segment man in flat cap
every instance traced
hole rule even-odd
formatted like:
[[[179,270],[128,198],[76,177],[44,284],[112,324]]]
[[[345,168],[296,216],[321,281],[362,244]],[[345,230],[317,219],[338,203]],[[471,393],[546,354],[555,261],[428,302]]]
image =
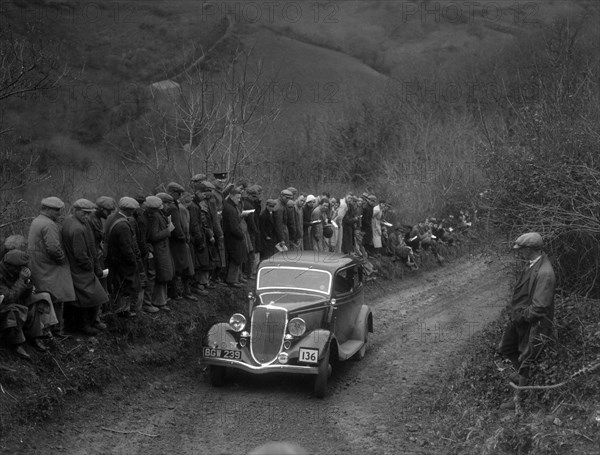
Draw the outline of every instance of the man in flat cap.
[[[167,304],[167,286],[174,276],[174,268],[172,256],[170,251],[169,238],[170,234],[174,229],[173,224],[169,222],[166,215],[163,210],[163,203],[162,199],[156,196],[148,196],[145,203],[148,222],[148,228],[147,232],[149,248],[152,255],[148,265],[149,275],[149,279],[154,281],[152,288],[147,290],[151,294],[150,301],[145,296],[143,310],[150,313],[155,313],[157,308],[166,311],[171,311]],[[164,195],[170,198],[165,192]]]
[[[277,200],[273,199],[267,199],[265,208],[261,213],[259,217],[259,226],[261,238],[260,243],[260,259],[263,260],[267,259],[276,253],[277,236],[274,211],[277,205]]]
[[[96,208],[95,204],[86,199],[79,199],[72,205],[72,214],[65,219],[62,228],[62,236],[65,252],[70,265],[72,279],[77,299],[66,306],[65,313],[70,313],[73,328],[91,336],[97,335],[99,331],[105,329],[106,325],[97,319],[102,306],[108,303],[108,296],[99,280],[103,273],[97,253],[92,230],[87,221],[89,216],[94,213]]]
[[[12,345],[16,353],[22,358],[29,359],[30,357],[22,345],[27,337],[39,351],[46,351],[47,347],[41,342],[40,337],[45,336],[44,330],[58,324],[49,293],[36,293],[31,279],[32,275],[28,267],[30,258],[28,254],[23,251],[16,249],[8,251],[0,262],[0,310],[0,333],[7,342]]]
[[[64,251],[60,229],[57,222],[64,206],[63,202],[57,197],[48,197],[41,201],[40,215],[33,220],[29,228],[28,241],[28,251],[30,258],[29,266],[32,274],[31,281],[39,291],[50,293],[59,324],[52,328],[56,336],[65,337],[64,332],[63,310],[64,302],[71,302],[76,299],[69,264]]]
[[[520,386],[528,385],[532,364],[539,355],[545,340],[552,336],[553,328],[554,304],[554,295],[556,280],[554,270],[548,257],[542,252],[543,242],[541,235],[535,231],[521,235],[516,241],[513,247],[524,267],[518,277],[511,301],[508,308],[510,318],[498,347],[498,352],[510,360],[515,370],[509,380]],[[512,399],[502,404],[502,409],[509,409],[515,406]]]
[[[105,249],[104,240],[104,225],[105,221],[117,208],[116,203],[113,198],[106,196],[101,196],[97,198],[95,203],[96,207],[95,211],[90,214],[88,218],[88,222],[91,226],[97,251],[103,268],[104,264]]]
[[[233,188],[227,197],[224,202],[223,215],[223,229],[225,246],[227,253],[227,273],[225,281],[229,286],[236,287],[243,287],[241,272],[242,264],[246,261],[248,252],[245,236],[242,228],[241,203],[241,191],[237,188]]]
[[[275,223],[277,238],[277,243],[284,245],[289,247],[295,236],[295,224],[293,216],[290,216],[290,210],[288,207],[288,201],[291,201],[293,197],[293,193],[287,189],[281,190],[281,193],[274,211]],[[293,212],[293,207],[291,209]]]
[[[105,237],[107,245],[107,254],[106,261],[109,271],[108,279],[112,290],[111,297],[115,306],[115,313],[122,317],[136,317],[136,306],[140,289],[144,287],[146,279],[134,229],[129,220],[133,215],[134,211],[139,207],[139,203],[131,197],[122,197],[118,204],[119,210],[108,218],[105,227]]]

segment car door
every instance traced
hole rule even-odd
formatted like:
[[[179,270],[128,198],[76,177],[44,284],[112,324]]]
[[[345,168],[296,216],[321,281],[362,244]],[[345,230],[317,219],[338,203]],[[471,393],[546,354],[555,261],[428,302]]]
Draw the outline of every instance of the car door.
[[[357,264],[353,264],[337,271],[334,277],[333,290],[332,294],[335,301],[332,318],[333,324],[333,331],[339,343],[343,343],[349,340],[354,330],[356,320],[358,316],[364,300],[362,270]]]

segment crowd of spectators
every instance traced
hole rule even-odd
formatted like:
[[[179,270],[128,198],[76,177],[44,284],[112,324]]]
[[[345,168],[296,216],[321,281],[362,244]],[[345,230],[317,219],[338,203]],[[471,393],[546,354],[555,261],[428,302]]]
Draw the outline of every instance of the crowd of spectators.
[[[27,339],[39,351],[47,351],[47,340],[67,337],[76,332],[92,337],[107,328],[102,316],[109,313],[124,318],[135,318],[140,313],[168,312],[177,300],[199,302],[219,285],[241,288],[255,278],[259,261],[269,258],[278,251],[309,250],[349,254],[358,258],[371,280],[376,275],[378,259],[383,257],[400,262],[410,269],[417,269],[421,254],[433,254],[441,264],[440,244],[454,245],[458,231],[468,228],[472,224],[467,212],[441,220],[430,218],[413,226],[388,223],[390,205],[367,192],[357,196],[351,192],[337,199],[326,192],[316,195],[303,193],[292,187],[283,189],[276,198],[263,201],[262,186],[245,182],[227,184],[227,173],[216,173],[210,181],[205,174],[194,175],[187,188],[173,181],[154,195],[124,196],[117,202],[112,197],[100,196],[93,202],[84,198],[74,201],[67,217],[63,216],[65,203],[55,196],[42,199],[39,215],[31,222],[27,238],[13,234],[2,242],[0,254],[0,335],[22,359],[31,357],[23,345]]]

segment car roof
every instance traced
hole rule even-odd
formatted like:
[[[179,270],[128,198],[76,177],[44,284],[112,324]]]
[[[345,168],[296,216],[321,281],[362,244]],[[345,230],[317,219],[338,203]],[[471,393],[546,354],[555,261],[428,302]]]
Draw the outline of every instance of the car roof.
[[[306,268],[311,267],[312,269],[325,270],[333,274],[340,268],[353,264],[360,264],[357,260],[351,256],[345,254],[325,252],[320,252],[309,250],[307,251],[297,251],[279,252],[260,263],[260,267],[287,266]]]

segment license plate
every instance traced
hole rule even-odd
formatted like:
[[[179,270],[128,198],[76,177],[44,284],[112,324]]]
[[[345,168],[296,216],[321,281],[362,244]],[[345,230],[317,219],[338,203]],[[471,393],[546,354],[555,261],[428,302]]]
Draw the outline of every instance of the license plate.
[[[310,348],[300,348],[299,351],[299,362],[314,363],[314,364],[318,363],[319,351],[318,349]]]
[[[211,357],[237,360],[241,359],[241,352],[236,350],[229,350],[205,347],[203,351],[204,357]]]

